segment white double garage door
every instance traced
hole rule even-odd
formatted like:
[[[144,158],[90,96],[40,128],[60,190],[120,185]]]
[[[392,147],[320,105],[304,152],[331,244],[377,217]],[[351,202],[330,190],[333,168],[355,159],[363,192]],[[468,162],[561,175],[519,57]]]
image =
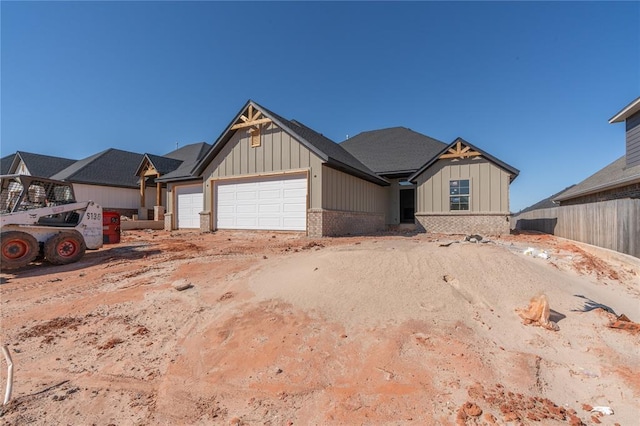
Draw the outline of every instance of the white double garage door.
[[[307,214],[307,197],[308,189],[306,176],[298,175],[264,177],[242,180],[220,181],[216,183],[215,188],[216,229],[282,230],[306,231],[307,225],[306,220]]]

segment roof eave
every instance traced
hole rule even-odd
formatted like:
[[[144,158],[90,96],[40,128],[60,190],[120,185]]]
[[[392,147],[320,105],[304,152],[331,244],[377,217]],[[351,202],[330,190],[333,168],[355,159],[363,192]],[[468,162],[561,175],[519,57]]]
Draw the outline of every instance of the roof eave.
[[[556,202],[556,201],[560,202],[565,201],[583,196],[588,195],[615,188],[624,185],[631,184],[636,182],[640,182],[640,173],[629,177],[604,184],[599,185],[567,195],[561,195],[553,199],[552,201]]]
[[[339,161],[332,158],[329,158],[326,164],[331,167],[349,174],[354,175],[363,179],[382,186],[388,186],[391,184],[385,179],[377,175],[371,175],[358,170],[351,167]]]
[[[197,181],[201,181],[203,180],[202,176],[196,176],[191,175],[187,176],[181,176],[165,178],[157,178],[155,179],[157,182],[166,183],[178,182],[192,180]]]
[[[640,97],[636,98],[636,99],[626,106],[609,120],[609,124],[624,122],[627,118],[640,111]]]

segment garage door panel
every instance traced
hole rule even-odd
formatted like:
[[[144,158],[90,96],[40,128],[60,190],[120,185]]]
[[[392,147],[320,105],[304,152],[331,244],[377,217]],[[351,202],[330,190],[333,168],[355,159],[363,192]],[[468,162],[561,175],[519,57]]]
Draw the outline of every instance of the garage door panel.
[[[306,221],[305,219],[295,218],[283,218],[283,227],[286,228],[296,229],[305,228],[306,230]]]
[[[267,190],[261,190],[259,194],[259,198],[263,200],[278,199],[276,200],[282,199],[283,195],[281,190],[279,189],[269,189]]]
[[[238,189],[236,193],[236,199],[239,200],[256,200],[258,197],[258,191],[256,190],[244,190]]]
[[[304,206],[299,204],[284,204],[282,207],[284,213],[306,213],[306,210]]]
[[[293,197],[301,198],[305,198],[306,200],[306,189],[284,189],[283,194],[284,198],[295,198]]]
[[[235,210],[235,206],[231,205],[219,205],[218,207],[219,213],[226,214],[234,214],[236,209]]]
[[[282,205],[279,203],[275,204],[261,204],[259,207],[259,213],[264,214],[277,214],[281,213],[282,209]]]
[[[216,219],[217,227],[221,229],[253,229],[276,230],[306,230],[307,192],[307,180],[298,176],[275,176],[266,178],[259,178],[255,181],[247,182],[225,182],[217,184],[216,199]]]
[[[187,228],[196,229],[200,227],[200,213],[203,208],[203,201],[202,186],[199,185],[195,186],[179,187],[176,188],[177,212],[177,227],[181,229]]]

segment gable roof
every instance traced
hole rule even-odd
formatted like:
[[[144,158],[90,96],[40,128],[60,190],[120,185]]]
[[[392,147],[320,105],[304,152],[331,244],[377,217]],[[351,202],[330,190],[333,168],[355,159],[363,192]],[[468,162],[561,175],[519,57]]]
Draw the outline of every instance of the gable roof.
[[[10,154],[10,155],[0,158],[0,174],[5,175],[9,174],[10,169],[16,154]]]
[[[558,201],[564,201],[582,196],[607,190],[637,182],[640,182],[640,165],[630,167],[626,167],[626,157],[622,156],[594,174],[572,187],[555,198]]]
[[[189,144],[162,156],[167,160],[171,160],[175,162],[180,162],[178,166],[157,178],[156,181],[183,180],[199,178],[197,174],[194,174],[194,171],[199,162],[209,151],[213,146],[205,142],[198,142],[200,143]]]
[[[114,186],[133,188],[139,188],[139,177],[135,174],[144,154],[135,153],[111,148],[79,161],[50,177],[57,180],[64,180],[77,183]]]
[[[487,159],[511,174],[510,181],[511,183],[519,174],[519,170],[505,163],[459,137],[443,149],[417,171],[408,178],[409,182],[414,182],[416,178],[432,165],[440,159],[440,156],[446,153],[460,142],[460,143],[481,154],[481,156]]]
[[[381,175],[410,174],[417,170],[442,150],[447,145],[438,140],[404,127],[394,127],[385,129],[363,132],[340,143],[341,146],[373,171]]]
[[[156,170],[161,176],[171,172],[175,170],[180,167],[183,162],[184,161],[175,159],[146,153],[141,161],[140,165],[136,171],[136,175],[140,175],[141,169],[146,159],[150,162]]]
[[[374,173],[351,154],[333,141],[321,134],[304,125],[298,121],[285,119],[251,100],[249,100],[230,123],[213,145],[206,155],[200,161],[192,173],[197,176],[202,173],[206,167],[222,149],[235,133],[232,127],[241,116],[244,111],[250,106],[257,109],[280,128],[322,159],[329,166],[380,185],[390,185],[387,181]]]
[[[169,153],[162,156],[146,153],[136,171],[136,175],[140,177],[141,169],[147,160],[161,176],[155,179],[156,181],[177,180],[176,178],[195,178],[198,176],[193,176],[192,172],[197,163],[202,157],[212,146],[204,142],[197,143],[186,145]]]
[[[13,155],[13,159],[7,171],[4,173],[4,163],[3,166],[3,174],[9,173],[13,173],[21,160],[24,163],[31,175],[40,177],[49,178],[61,170],[73,164],[76,160],[59,157],[37,154],[22,151],[18,151]]]
[[[640,111],[640,97],[636,98],[636,99],[626,106],[609,120],[611,124],[625,121],[629,117]]]

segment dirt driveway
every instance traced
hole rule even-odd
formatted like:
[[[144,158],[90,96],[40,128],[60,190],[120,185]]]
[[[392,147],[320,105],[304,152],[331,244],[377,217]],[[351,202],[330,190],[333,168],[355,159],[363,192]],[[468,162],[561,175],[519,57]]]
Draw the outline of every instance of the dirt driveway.
[[[640,259],[542,235],[509,236],[484,243],[462,242],[452,237],[410,234],[313,240],[297,234],[232,232],[212,233],[127,231],[119,244],[88,253],[81,262],[68,266],[35,265],[15,273],[1,275],[2,341],[11,351],[15,372],[12,400],[1,412],[3,424],[82,424],[86,425],[175,424],[317,425],[334,424],[636,424],[640,406],[640,337],[635,330],[608,327],[621,314],[640,323]],[[514,309],[526,307],[531,297],[546,294],[558,331],[524,324]],[[545,255],[549,259],[523,254],[528,246]],[[614,414],[604,416],[591,408],[610,407]],[[6,364],[0,364],[4,392]]]

